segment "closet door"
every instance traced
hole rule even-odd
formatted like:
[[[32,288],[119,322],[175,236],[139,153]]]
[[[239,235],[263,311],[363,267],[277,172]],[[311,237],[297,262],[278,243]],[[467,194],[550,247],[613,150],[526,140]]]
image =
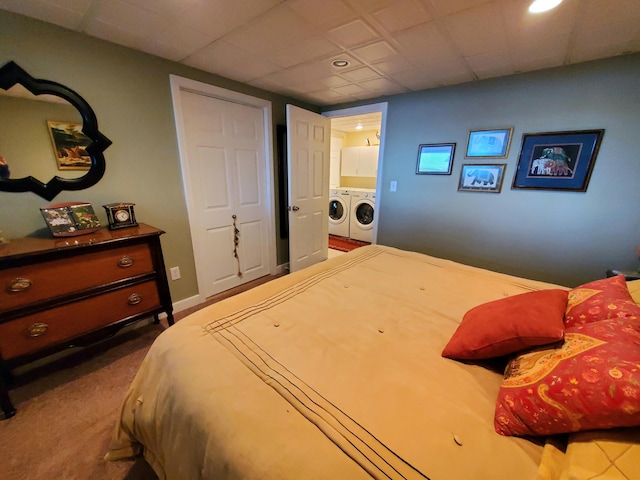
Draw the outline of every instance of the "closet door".
[[[181,91],[181,95],[189,177],[191,186],[191,196],[190,220],[192,227],[195,260],[198,267],[199,287],[207,290],[199,292],[207,297],[265,275],[269,273],[268,211],[266,197],[265,146],[263,113],[261,109],[187,91]]]

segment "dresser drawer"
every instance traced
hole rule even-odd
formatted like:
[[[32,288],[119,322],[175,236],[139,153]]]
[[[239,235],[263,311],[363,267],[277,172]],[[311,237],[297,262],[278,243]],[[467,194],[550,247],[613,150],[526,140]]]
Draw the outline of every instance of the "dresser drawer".
[[[147,273],[153,272],[153,263],[149,246],[145,243],[126,246],[46,262],[11,268],[0,271],[0,312],[8,310],[105,284],[125,278]]]
[[[42,348],[59,343],[76,336],[96,330],[111,323],[160,307],[160,301],[155,281],[149,281],[144,283],[127,287],[84,300],[54,308],[0,324],[0,353],[4,359],[9,359],[25,354],[34,352]]]

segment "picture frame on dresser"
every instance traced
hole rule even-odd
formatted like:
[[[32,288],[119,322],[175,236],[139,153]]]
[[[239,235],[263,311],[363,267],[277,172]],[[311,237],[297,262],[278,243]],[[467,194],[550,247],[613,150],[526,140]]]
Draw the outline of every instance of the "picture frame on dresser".
[[[41,208],[40,211],[51,233],[55,237],[74,236],[88,234],[94,232],[100,228],[100,223],[95,213],[91,204],[86,202],[64,202],[49,205]]]

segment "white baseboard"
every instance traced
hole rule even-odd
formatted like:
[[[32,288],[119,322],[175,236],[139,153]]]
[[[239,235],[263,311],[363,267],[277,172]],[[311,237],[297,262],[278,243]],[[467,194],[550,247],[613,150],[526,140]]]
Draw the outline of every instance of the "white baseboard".
[[[199,294],[188,298],[177,301],[173,303],[173,313],[175,314],[182,311],[198,305],[204,301],[201,299]],[[166,318],[166,313],[162,312],[159,316],[159,318]]]
[[[206,300],[201,298],[200,293],[191,297],[177,301],[173,303],[173,313],[175,314],[182,311],[198,305],[202,303]],[[276,266],[276,275],[290,272],[289,271],[289,262]],[[159,318],[166,318],[166,313],[162,312],[159,316]]]

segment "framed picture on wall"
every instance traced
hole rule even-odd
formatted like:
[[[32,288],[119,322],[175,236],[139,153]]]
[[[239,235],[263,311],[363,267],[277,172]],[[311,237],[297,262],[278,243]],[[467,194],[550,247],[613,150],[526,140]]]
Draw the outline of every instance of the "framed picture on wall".
[[[91,158],[85,149],[92,141],[82,131],[82,124],[76,123],[53,121],[47,121],[47,124],[59,170],[89,170],[91,165]]]
[[[471,130],[469,133],[468,143],[467,147],[466,158],[506,158],[508,155],[513,131],[513,127],[506,128]]]
[[[416,170],[416,174],[431,175],[450,175],[452,170],[452,165],[455,152],[456,143],[442,143],[440,144],[424,144],[419,146]]]
[[[513,189],[534,189],[576,191],[586,191],[604,133],[604,129],[592,130],[524,134],[518,163],[512,186]]]
[[[460,176],[458,191],[500,193],[502,186],[506,164],[463,164]]]

